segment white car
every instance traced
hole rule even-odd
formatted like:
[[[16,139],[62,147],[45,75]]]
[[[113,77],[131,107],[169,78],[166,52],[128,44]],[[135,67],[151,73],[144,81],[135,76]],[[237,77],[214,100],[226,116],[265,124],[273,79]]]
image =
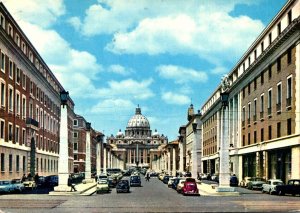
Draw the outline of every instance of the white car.
[[[177,183],[176,191],[179,193],[183,192],[182,191],[182,187],[183,187],[186,180],[185,177],[184,179],[180,179],[178,185]]]
[[[276,186],[279,185],[283,185],[283,181],[282,181],[279,179],[269,179],[266,183],[262,185],[262,193],[266,192],[270,194],[276,193]]]

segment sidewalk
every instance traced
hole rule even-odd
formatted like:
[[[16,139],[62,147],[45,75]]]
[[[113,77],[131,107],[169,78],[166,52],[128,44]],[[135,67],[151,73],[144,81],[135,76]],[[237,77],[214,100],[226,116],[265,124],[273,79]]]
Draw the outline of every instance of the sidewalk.
[[[203,183],[199,181],[198,180],[197,185],[198,189],[201,196],[239,196],[239,192],[217,192],[216,189],[218,186],[218,184],[209,184]]]
[[[77,191],[70,191],[63,192],[53,191],[49,192],[49,195],[56,195],[67,196],[82,195],[87,196],[91,195],[96,191],[96,187],[97,183],[95,181],[91,183],[84,183],[76,184],[75,188],[76,188]],[[70,189],[71,190],[71,186]]]

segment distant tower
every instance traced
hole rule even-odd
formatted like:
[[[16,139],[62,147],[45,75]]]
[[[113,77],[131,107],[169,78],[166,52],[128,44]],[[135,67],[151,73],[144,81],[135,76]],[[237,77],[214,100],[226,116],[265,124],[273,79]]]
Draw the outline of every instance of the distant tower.
[[[194,110],[193,105],[192,103],[188,109],[187,118],[189,122],[192,118],[194,114]]]

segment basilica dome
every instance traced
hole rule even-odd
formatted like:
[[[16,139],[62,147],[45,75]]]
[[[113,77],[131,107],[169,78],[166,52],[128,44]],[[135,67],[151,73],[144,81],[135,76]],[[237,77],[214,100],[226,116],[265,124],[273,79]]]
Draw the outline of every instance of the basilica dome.
[[[149,122],[147,118],[141,114],[141,110],[138,106],[138,108],[136,108],[136,112],[134,116],[128,121],[127,128],[133,128],[137,127],[141,128],[145,128],[149,129],[150,127],[150,126]]]

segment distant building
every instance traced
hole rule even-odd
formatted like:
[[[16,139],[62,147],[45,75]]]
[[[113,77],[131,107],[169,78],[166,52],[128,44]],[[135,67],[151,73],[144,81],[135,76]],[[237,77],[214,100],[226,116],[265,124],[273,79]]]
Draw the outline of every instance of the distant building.
[[[106,139],[107,143],[106,150],[109,152],[107,156],[107,168],[117,167],[122,169],[139,166],[140,167],[152,168],[152,164],[159,158],[160,154],[158,147],[163,144],[167,144],[168,140],[166,136],[159,134],[156,130],[152,135],[152,131],[150,128],[150,124],[148,120],[141,112],[141,108],[137,106],[135,113],[132,117],[128,122],[126,129],[124,134],[120,129],[116,136],[112,135]]]

